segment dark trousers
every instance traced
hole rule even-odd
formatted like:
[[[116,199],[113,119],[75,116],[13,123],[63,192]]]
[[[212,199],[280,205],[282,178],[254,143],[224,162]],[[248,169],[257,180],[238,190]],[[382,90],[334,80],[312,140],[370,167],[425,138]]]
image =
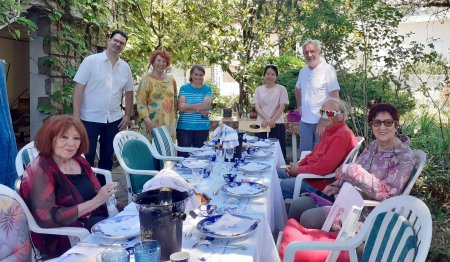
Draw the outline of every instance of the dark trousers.
[[[100,152],[99,157],[98,168],[109,170],[113,169],[112,168],[112,157],[114,152],[113,145],[113,140],[115,136],[119,131],[118,125],[121,121],[121,119],[113,122],[107,123],[101,123],[85,121],[82,121],[87,131],[88,136],[89,140],[89,151],[85,156],[90,165],[94,167],[94,163],[96,152],[98,139],[100,146]],[[100,178],[101,185],[103,184]]]
[[[185,147],[195,147],[199,148],[203,146],[204,142],[208,140],[209,130],[191,130],[177,129],[177,140],[178,146]],[[189,156],[189,154],[185,152],[178,152],[178,156],[187,157]]]
[[[285,131],[285,124],[283,123],[281,124],[276,124],[274,128],[271,128],[271,130],[269,133],[269,138],[277,138],[279,141],[280,145],[283,155],[284,159],[286,159],[286,154]],[[265,133],[257,133],[255,134],[258,138],[265,139],[267,138],[267,134]]]

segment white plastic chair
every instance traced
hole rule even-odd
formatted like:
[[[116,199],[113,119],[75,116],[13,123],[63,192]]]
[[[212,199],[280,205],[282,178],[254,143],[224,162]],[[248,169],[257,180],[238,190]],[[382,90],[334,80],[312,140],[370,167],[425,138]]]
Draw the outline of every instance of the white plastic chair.
[[[329,232],[334,222],[338,216],[341,220],[342,225],[337,237],[336,241],[344,240],[351,236],[353,236],[355,227],[358,220],[363,207],[364,207],[364,201],[362,197],[358,191],[349,183],[345,182],[342,187],[335,201],[332,206],[330,211],[321,229],[323,231]],[[340,252],[333,252],[327,257],[337,259]],[[278,250],[283,232],[281,231],[278,236],[277,245]]]
[[[39,155],[39,152],[34,145],[34,141],[31,141],[20,150],[17,155],[15,161],[16,170],[18,175],[19,180],[16,180],[16,189],[18,185],[17,183],[20,181],[20,178],[24,172],[25,168]],[[100,174],[104,176],[105,178],[106,183],[112,182],[112,175],[110,171],[108,170],[92,167],[91,168],[95,174]]]
[[[413,150],[416,159],[416,163],[417,163],[415,167],[412,171],[411,176],[408,181],[403,191],[400,195],[409,195],[416,181],[420,175],[425,165],[426,161],[426,155],[423,151],[419,150]],[[379,204],[381,202],[374,200],[365,200],[364,202],[365,206],[368,206],[373,207]]]
[[[294,188],[293,199],[299,198],[300,194],[301,185],[304,179],[321,179],[332,178],[336,177],[334,172],[323,176],[312,174],[300,174],[296,176],[295,186]],[[360,148],[362,144],[365,139],[364,137],[357,137],[358,142],[355,146],[349,153],[345,159],[343,163],[350,164],[348,163],[352,163],[355,161],[358,154]],[[286,204],[291,202],[290,198],[285,200]],[[302,151],[302,154],[301,159],[305,156]]]
[[[181,147],[177,145],[173,142],[172,138],[166,126],[160,126],[153,129],[152,132],[152,144],[158,152],[160,156],[165,158],[159,158],[155,156],[155,158],[161,159],[165,161],[168,160],[172,160],[168,157],[176,157],[177,152],[192,152],[200,149],[199,148],[191,147]]]
[[[47,228],[43,228],[39,226],[28,208],[28,207],[20,195],[13,190],[6,186],[0,184],[0,194],[5,195],[14,199],[18,202],[26,215],[29,228],[29,230],[36,233],[47,234],[68,236],[72,246],[89,235],[90,234],[88,230],[84,228],[78,227],[69,227]]]
[[[369,239],[374,239],[379,240],[384,237],[390,238],[386,243],[380,241],[375,245],[370,245],[371,251],[369,261],[375,261],[376,255],[382,255],[381,261],[388,261],[386,255],[390,252],[402,248],[401,243],[394,242],[395,238],[400,234],[388,227],[389,221],[380,224],[384,226],[374,226],[374,222],[378,219],[382,218],[384,212],[388,212],[387,215],[398,214],[410,223],[413,229],[413,234],[417,237],[416,246],[417,252],[413,261],[421,262],[426,260],[432,237],[432,218],[428,207],[421,200],[411,196],[397,196],[388,199],[380,203],[368,216],[359,232],[352,238],[346,240],[333,242],[292,242],[286,248],[283,261],[286,262],[294,261],[295,253],[299,250],[318,250],[349,251],[350,261],[358,261],[357,258],[356,248]],[[390,261],[399,261],[395,257]]]
[[[150,143],[147,138],[139,133],[132,131],[120,131],[114,138],[113,143],[114,151],[119,162],[119,163],[124,171],[126,177],[128,192],[128,202],[130,203],[134,194],[138,192],[142,188],[136,188],[138,184],[143,184],[141,180],[136,182],[134,175],[154,176],[160,171],[149,168],[155,168],[154,164],[149,161],[154,161],[153,157],[157,159],[162,159],[162,157]],[[131,152],[144,159],[134,159],[124,152],[124,147],[128,142],[130,146],[136,147]],[[166,160],[178,161],[185,158],[180,157],[165,157]],[[129,176],[133,174],[133,179]]]

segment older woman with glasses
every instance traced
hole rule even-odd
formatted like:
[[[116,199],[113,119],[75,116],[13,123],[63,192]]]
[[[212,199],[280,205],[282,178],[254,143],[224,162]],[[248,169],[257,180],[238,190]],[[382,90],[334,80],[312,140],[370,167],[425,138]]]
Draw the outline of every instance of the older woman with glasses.
[[[339,167],[336,171],[336,181],[330,184],[324,188],[323,192],[330,197],[331,202],[333,202],[334,196],[339,193],[340,188],[343,183],[347,182],[358,188],[366,199],[372,199],[381,201],[390,197],[401,194],[408,180],[415,165],[415,158],[413,152],[410,148],[410,142],[407,136],[397,134],[399,123],[399,113],[395,106],[388,104],[377,104],[370,109],[367,119],[371,126],[375,139],[363,152],[357,159],[355,163]],[[325,207],[320,207],[317,200],[318,196],[303,196],[294,200],[289,211],[290,218],[300,218],[300,222],[304,227],[311,228],[321,228],[330,208]]]
[[[265,84],[256,88],[254,98],[255,108],[258,114],[257,116],[257,120],[261,121],[263,128],[269,126],[271,129],[269,133],[269,138],[278,138],[284,158],[286,158],[285,131],[284,118],[283,113],[286,105],[289,104],[289,100],[287,91],[285,87],[276,83],[278,75],[278,67],[275,65],[266,65],[263,76]],[[267,138],[266,133],[257,133],[256,135],[261,138]]]

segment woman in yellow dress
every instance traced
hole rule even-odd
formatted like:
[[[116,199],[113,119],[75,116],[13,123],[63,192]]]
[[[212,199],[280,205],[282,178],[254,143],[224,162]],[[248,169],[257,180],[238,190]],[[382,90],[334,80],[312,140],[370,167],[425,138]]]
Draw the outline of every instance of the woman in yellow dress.
[[[169,53],[158,49],[157,51],[153,52],[150,58],[150,63],[152,66],[152,72],[142,77],[136,94],[137,104],[137,110],[139,115],[139,119],[143,120],[140,126],[141,133],[151,139],[151,131],[155,128],[163,125],[167,127],[173,139],[175,139],[176,129],[176,107],[177,87],[174,78],[166,74],[166,69],[171,65],[171,57]]]

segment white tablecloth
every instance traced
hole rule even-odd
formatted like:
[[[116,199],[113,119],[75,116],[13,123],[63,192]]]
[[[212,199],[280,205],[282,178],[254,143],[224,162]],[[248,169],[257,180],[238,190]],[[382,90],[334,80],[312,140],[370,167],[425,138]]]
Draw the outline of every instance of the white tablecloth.
[[[268,186],[268,190],[262,196],[251,198],[239,198],[239,204],[240,214],[261,220],[254,234],[244,238],[230,241],[226,241],[222,244],[244,245],[246,250],[204,246],[193,249],[191,247],[204,236],[194,227],[203,217],[198,216],[195,220],[188,216],[183,225],[183,230],[182,251],[186,251],[190,253],[191,261],[198,261],[197,259],[203,258],[207,261],[279,261],[279,259],[272,233],[274,229],[282,230],[287,220],[287,216],[277,173],[276,167],[285,164],[279,143],[275,143],[270,149],[275,153],[266,159],[260,159],[254,160],[270,164],[271,168],[264,171],[255,173],[250,175],[238,175],[237,182],[242,179],[257,182]],[[201,185],[199,185],[198,191],[207,194],[212,197],[211,204],[215,204],[219,207],[224,205],[223,203],[232,196],[221,191],[214,197],[212,193],[220,188],[225,182],[222,175],[227,172],[228,163],[224,163],[219,161],[219,163],[216,162],[210,177],[203,180]],[[89,255],[81,259],[84,261],[96,261],[96,256],[104,250],[104,247],[97,247],[75,246],[65,253],[79,253]],[[84,242],[101,243],[112,243],[115,241],[106,241],[92,234],[82,241]],[[136,209],[134,203],[130,203],[119,215],[125,215],[138,214]],[[192,235],[189,239],[185,235],[191,231]]]

